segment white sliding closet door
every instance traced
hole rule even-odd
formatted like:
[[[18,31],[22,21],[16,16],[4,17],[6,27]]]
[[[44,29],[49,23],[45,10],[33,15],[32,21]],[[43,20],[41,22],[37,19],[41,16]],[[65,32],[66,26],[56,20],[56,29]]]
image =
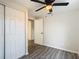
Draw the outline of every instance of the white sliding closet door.
[[[6,59],[19,59],[17,58],[21,57],[25,55],[25,13],[21,11],[18,11],[18,10],[7,7],[6,8],[6,23],[5,21],[6,25],[6,44],[5,42],[6,46]]]
[[[4,6],[0,5],[0,59],[4,59]]]

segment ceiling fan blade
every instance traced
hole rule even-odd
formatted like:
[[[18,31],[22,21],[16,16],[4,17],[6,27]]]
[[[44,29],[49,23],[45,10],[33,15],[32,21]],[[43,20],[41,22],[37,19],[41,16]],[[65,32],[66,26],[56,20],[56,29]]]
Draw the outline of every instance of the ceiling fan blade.
[[[38,0],[32,0],[30,1],[37,2],[42,4],[46,4],[46,3]]]
[[[66,6],[70,3],[68,2],[64,3],[54,3],[53,6]]]
[[[46,7],[47,6],[44,6],[36,10],[36,12]]]

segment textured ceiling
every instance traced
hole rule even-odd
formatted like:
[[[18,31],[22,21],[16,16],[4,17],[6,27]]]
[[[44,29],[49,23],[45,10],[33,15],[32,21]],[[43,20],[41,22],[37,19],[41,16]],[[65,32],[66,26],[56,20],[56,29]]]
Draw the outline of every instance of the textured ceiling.
[[[29,0],[17,0],[17,1],[26,6],[29,10],[29,16],[42,17],[46,15],[47,15],[48,12],[44,9],[41,10],[37,12],[35,12],[35,10],[43,6],[43,4],[36,3]],[[67,6],[55,7],[57,6],[53,7],[53,13],[60,13],[67,12],[73,10],[79,9],[78,5],[79,7],[79,0],[57,0],[54,2],[67,2],[71,3]],[[43,1],[45,0],[40,0]]]
[[[6,0],[6,1],[15,2],[20,4],[28,8],[29,12],[29,16],[36,17],[42,17],[46,15],[47,15],[48,12],[44,9],[40,10],[39,12],[35,12],[35,10],[43,6],[43,4],[36,3],[29,0]],[[53,7],[53,13],[57,13],[55,14],[60,13],[67,12],[73,10],[79,10],[79,0],[57,0],[54,2],[66,2],[66,1],[70,3],[68,4],[70,5],[66,6],[61,7],[63,6],[59,7],[60,6],[56,7],[58,6]],[[45,0],[40,0],[43,1]],[[5,0],[4,0],[4,1],[5,1]]]

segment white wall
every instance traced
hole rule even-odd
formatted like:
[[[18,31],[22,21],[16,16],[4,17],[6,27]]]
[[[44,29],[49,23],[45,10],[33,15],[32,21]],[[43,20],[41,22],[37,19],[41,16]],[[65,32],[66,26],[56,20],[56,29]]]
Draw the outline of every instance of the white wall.
[[[27,9],[25,6],[24,6],[12,0],[0,0],[0,3],[6,5],[7,7],[11,7],[18,10],[23,11],[25,11],[26,13]]]
[[[34,40],[34,20],[32,20],[32,40]]]
[[[45,17],[44,22],[44,45],[56,48],[65,50],[77,53],[79,52],[79,11],[73,11],[75,12],[71,12],[60,14],[53,14],[53,16],[51,16]]]
[[[28,21],[28,32],[29,30],[28,35],[29,33],[28,37],[28,40],[32,40],[32,22],[30,21]]]
[[[28,40],[34,40],[34,21],[33,20],[29,20],[28,23]]]

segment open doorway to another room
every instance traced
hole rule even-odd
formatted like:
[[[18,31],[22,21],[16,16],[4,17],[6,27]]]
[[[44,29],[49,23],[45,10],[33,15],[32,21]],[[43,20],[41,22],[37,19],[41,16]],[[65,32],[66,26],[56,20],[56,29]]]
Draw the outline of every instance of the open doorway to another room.
[[[29,19],[28,24],[29,29],[28,30],[28,50],[29,54],[30,54],[37,50],[37,48],[38,50],[40,46],[43,45],[44,36],[43,33],[44,32],[43,27],[43,19],[41,19],[33,20]]]
[[[33,50],[31,50],[34,46],[34,20],[29,19],[28,24],[29,29],[27,30],[29,31],[28,34],[28,49],[29,47],[28,52],[31,53],[33,52]]]

